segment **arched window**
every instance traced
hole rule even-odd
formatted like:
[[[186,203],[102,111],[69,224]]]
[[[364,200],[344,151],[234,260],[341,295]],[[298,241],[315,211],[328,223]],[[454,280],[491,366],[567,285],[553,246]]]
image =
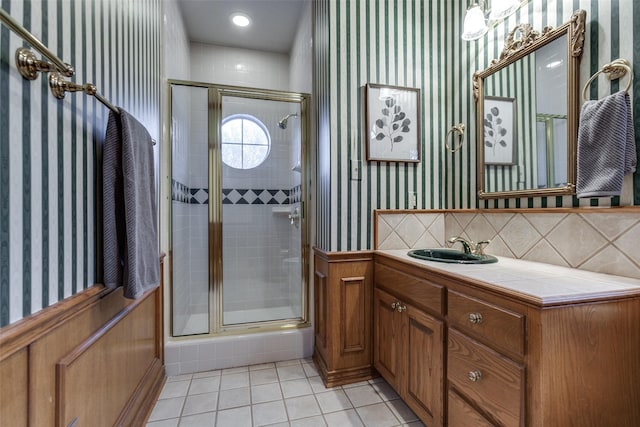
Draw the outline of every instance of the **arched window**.
[[[258,166],[265,161],[269,154],[271,145],[270,136],[268,131],[263,123],[255,117],[244,114],[236,114],[228,117],[223,120],[221,131],[222,131],[222,159],[225,164],[236,169],[250,169]]]

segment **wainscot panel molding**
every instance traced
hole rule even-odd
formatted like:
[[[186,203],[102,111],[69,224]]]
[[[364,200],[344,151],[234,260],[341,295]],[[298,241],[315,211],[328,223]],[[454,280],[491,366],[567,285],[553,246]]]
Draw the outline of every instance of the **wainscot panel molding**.
[[[636,249],[640,236],[640,205],[626,207],[589,208],[450,210],[403,211],[381,210],[374,213],[376,225],[376,249],[409,249],[431,247],[445,247],[447,238],[459,236],[472,241],[491,240],[485,251],[489,254],[570,267],[590,271],[640,279],[640,255]]]
[[[164,383],[163,283],[136,300],[125,299],[122,295],[122,288],[108,289],[101,285],[94,286],[0,330],[0,373],[3,385],[0,397],[3,424],[15,426],[47,426],[66,427],[77,417],[78,425],[105,426],[120,426],[143,425],[151,411]]]
[[[313,359],[326,386],[330,387],[365,380],[373,377],[371,337],[372,329],[373,253],[369,251],[363,252],[351,252],[329,253],[314,247],[314,281],[315,343]]]

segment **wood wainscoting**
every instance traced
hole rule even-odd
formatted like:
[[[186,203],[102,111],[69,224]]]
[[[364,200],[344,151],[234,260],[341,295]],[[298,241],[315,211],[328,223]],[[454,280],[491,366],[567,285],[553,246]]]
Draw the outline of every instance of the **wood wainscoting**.
[[[163,283],[136,300],[125,299],[122,295],[122,288],[108,289],[101,285],[94,286],[0,330],[0,425],[16,427],[57,426],[143,426],[164,384]],[[161,259],[161,278],[163,268]]]
[[[314,284],[315,342],[313,359],[326,386],[330,387],[365,380],[373,377],[375,373],[372,366],[372,344],[371,340],[373,272],[373,252],[368,251],[356,252],[341,252],[329,253],[314,247]]]

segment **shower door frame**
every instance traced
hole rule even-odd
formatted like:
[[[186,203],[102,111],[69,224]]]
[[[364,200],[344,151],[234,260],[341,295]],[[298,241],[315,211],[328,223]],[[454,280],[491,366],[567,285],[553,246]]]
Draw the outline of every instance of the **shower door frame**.
[[[189,339],[195,336],[204,337],[253,332],[258,332],[307,327],[311,326],[309,315],[309,223],[307,214],[309,205],[308,179],[309,163],[308,155],[310,139],[310,95],[302,93],[243,87],[173,79],[168,79],[168,123],[172,123],[172,85],[205,88],[208,92],[208,170],[209,192],[208,216],[209,278],[209,333],[174,336],[173,313],[173,220],[171,193],[171,179],[168,180],[169,190],[169,282],[170,302],[169,306],[171,338],[175,340]],[[300,318],[227,325],[223,324],[223,273],[222,269],[223,253],[222,230],[222,163],[221,148],[222,100],[224,96],[230,96],[253,99],[296,103],[300,104],[300,118],[301,134],[300,151],[302,169],[301,180],[300,212],[302,301]],[[173,167],[172,150],[168,150],[169,160],[169,176],[173,178]],[[168,143],[173,144],[172,126],[169,126]],[[215,203],[210,202],[216,196]]]

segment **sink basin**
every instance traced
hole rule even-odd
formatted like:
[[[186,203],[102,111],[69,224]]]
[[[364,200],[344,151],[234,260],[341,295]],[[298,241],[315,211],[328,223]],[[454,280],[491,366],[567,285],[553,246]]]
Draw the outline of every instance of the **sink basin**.
[[[450,263],[471,264],[482,264],[495,263],[499,260],[491,255],[482,255],[468,254],[455,249],[438,248],[436,249],[417,249],[409,251],[408,255],[415,258],[431,261]]]

